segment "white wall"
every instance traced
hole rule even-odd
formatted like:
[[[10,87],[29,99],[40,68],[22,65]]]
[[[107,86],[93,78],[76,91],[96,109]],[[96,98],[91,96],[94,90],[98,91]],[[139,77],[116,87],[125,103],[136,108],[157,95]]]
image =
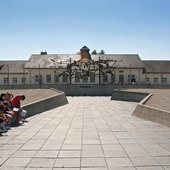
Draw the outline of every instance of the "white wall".
[[[130,79],[127,77],[131,75],[131,79],[134,74],[134,77],[136,81],[136,83],[141,83],[142,79],[143,81],[142,73],[142,69],[115,69],[115,72],[114,70],[116,77],[116,82],[119,82],[119,75],[123,75],[124,77],[124,83],[128,84],[130,80]]]
[[[22,82],[23,74],[9,74],[9,85],[11,85],[24,84]],[[8,78],[8,74],[0,74],[0,85],[8,85],[8,83],[5,84],[4,82],[4,78]],[[13,78],[17,78],[17,82],[13,82]]]
[[[100,79],[101,84],[109,84],[119,82],[119,75],[123,75],[124,77],[123,83],[128,83],[128,75],[135,75],[136,83],[141,84],[142,81],[144,85],[145,83],[146,85],[145,78],[145,77],[149,77],[149,79],[150,81],[146,83],[148,83],[155,84],[157,83],[154,83],[154,77],[158,77],[158,82],[157,84],[161,84],[161,75],[163,77],[167,77],[167,84],[170,84],[170,74],[148,74],[142,73],[142,69],[115,69],[112,73],[114,74],[115,78],[115,82],[112,82],[111,79],[111,74],[108,74],[108,82],[104,82],[103,79],[103,75],[100,76],[101,80]],[[54,84],[54,82],[55,68],[41,69],[39,71],[38,67],[37,69],[32,69],[28,70],[27,68],[27,71],[25,75],[26,80],[25,84],[39,84],[39,82],[35,82],[35,75],[42,75],[42,84]],[[23,73],[19,74],[9,74],[9,83],[11,85],[22,84]],[[71,80],[71,84],[95,84],[99,84],[99,75],[96,75],[95,80],[95,82],[90,82],[90,77],[88,77],[88,82],[86,83],[84,83],[82,79],[80,79],[80,82],[75,82],[75,78],[72,78]],[[8,75],[8,74],[0,74],[0,85],[6,85],[4,84],[4,80],[5,76],[7,79]],[[55,83],[58,84],[70,84],[70,80],[68,76],[68,78],[67,83],[63,83],[63,78],[61,77],[63,76],[59,77],[59,82]],[[51,83],[47,83],[46,79],[46,75],[48,74],[51,75]],[[62,73],[64,70],[65,69],[60,69],[59,71],[58,69],[56,74]],[[13,78],[17,77],[17,83],[13,83]],[[96,74],[99,74],[97,71]],[[162,84],[166,84],[164,83],[162,83]]]
[[[149,78],[149,83],[154,84],[170,84],[170,74],[161,74],[163,75],[159,74],[145,74],[145,76]],[[167,79],[167,83],[163,82],[161,82],[161,79],[164,77],[168,78]],[[158,78],[158,83],[154,82],[154,78]]]

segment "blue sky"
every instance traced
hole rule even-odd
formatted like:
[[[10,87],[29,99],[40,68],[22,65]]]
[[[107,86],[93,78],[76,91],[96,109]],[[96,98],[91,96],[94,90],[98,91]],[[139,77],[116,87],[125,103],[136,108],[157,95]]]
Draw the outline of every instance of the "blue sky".
[[[75,54],[85,45],[90,48],[90,52],[104,50],[106,54],[138,54],[142,60],[170,60],[170,0],[0,0],[0,60],[27,60],[33,54],[38,54],[42,51],[47,51],[48,54]]]

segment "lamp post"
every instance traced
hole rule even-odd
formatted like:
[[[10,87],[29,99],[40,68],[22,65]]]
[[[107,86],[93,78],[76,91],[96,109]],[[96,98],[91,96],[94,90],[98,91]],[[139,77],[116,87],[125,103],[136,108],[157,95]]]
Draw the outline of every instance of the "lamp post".
[[[31,79],[31,69],[29,70],[30,72],[30,84],[32,84]]]
[[[69,76],[70,80],[70,85],[71,83],[71,78],[72,74],[71,76],[72,70],[71,57],[70,59],[70,67],[69,71],[70,77]]]
[[[149,84],[147,82],[147,65],[145,68],[145,84]]]
[[[100,56],[99,58],[99,86],[101,84],[101,80],[100,69]]]
[[[130,84],[132,84],[132,80],[131,71],[131,63],[130,65]]]
[[[162,84],[163,75],[162,72],[162,64],[161,66],[161,86]]]
[[[7,72],[8,80],[8,86],[9,84],[9,66],[10,65],[6,64],[7,68]]]
[[[39,80],[38,78],[39,82],[40,87],[41,86],[40,73],[40,64],[38,64],[39,68]]]
[[[23,68],[23,82],[25,86],[25,71],[24,64],[22,64]]]
[[[54,83],[56,84],[57,79],[56,74],[57,70],[56,61],[54,59],[50,59],[55,65],[55,69],[54,74],[55,72]]]
[[[139,79],[138,81],[140,85],[141,80],[140,79],[141,79],[140,75],[141,71],[141,69],[139,69]]]
[[[55,85],[57,81],[56,72],[57,70],[55,66],[55,72],[54,70],[55,74],[55,78],[54,76]]]

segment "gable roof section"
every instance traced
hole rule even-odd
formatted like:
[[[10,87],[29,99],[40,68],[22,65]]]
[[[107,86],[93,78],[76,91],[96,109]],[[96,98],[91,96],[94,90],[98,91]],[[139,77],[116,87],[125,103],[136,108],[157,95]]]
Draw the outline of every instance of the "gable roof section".
[[[6,73],[7,75],[8,71],[9,71],[10,75],[12,73],[17,74],[15,73],[19,74],[17,73],[23,73],[23,70],[25,63],[28,61],[24,60],[19,60],[13,61],[9,60],[11,61],[0,61],[0,65],[2,68],[0,69],[0,73],[4,73],[2,74]],[[8,69],[9,67],[9,70]]]
[[[164,60],[144,60],[143,63],[144,61],[146,72],[149,73],[170,73],[170,61],[166,60],[168,61]]]
[[[131,68],[129,67],[134,68],[145,68],[145,66],[143,62],[140,58],[139,55],[135,54],[106,54],[102,55],[91,55],[92,59],[97,60],[99,60],[99,56],[100,58],[100,60],[110,60],[116,61],[115,68]]]
[[[41,55],[33,54],[25,65],[25,68],[46,68],[57,67],[62,65],[64,67],[65,65],[66,67],[68,63],[69,65],[70,59],[71,57],[72,62],[75,60],[77,60],[81,58],[81,56],[77,54],[72,54],[74,55],[68,54],[51,54]]]
[[[74,54],[48,54],[44,55],[36,54],[32,54],[28,62],[25,64],[25,68],[46,68],[57,67],[62,65],[64,67],[68,65],[71,57],[71,62],[77,61],[80,60],[81,56],[82,55]],[[108,60],[117,61],[115,65],[116,68],[145,68],[145,66],[143,62],[137,54],[123,54],[125,55],[117,54],[106,54],[104,55],[91,55],[92,60],[97,61],[99,61],[99,56],[100,58],[100,60]],[[122,62],[119,62],[120,61]]]

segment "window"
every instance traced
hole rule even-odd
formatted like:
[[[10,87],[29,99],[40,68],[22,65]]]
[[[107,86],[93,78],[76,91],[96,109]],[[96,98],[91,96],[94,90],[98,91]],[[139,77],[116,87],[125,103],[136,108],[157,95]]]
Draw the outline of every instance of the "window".
[[[46,81],[47,83],[51,83],[51,75],[46,75]]]
[[[75,82],[80,82],[80,78],[78,74],[76,72],[75,74]]]
[[[57,82],[59,82],[59,75],[54,75],[54,80],[55,84]]]
[[[128,83],[135,83],[136,81],[135,75],[131,75],[133,74],[129,75],[128,76]]]
[[[90,82],[95,82],[95,73],[91,73],[90,76]]]
[[[151,81],[149,79],[149,77],[145,77],[145,81],[147,82]]]
[[[35,75],[35,83],[37,83],[41,84],[42,82],[42,76],[41,74],[39,79],[39,75]]]
[[[88,77],[86,76],[81,77],[83,78],[83,82],[88,82]]]
[[[108,75],[103,75],[103,82],[108,82]]]
[[[167,82],[167,77],[162,77],[162,83],[166,84]]]
[[[154,83],[158,83],[158,77],[154,77]]]
[[[26,82],[26,78],[24,76],[21,80],[23,84]]]
[[[125,72],[121,70],[120,72],[119,70],[119,73],[123,73]]]
[[[17,84],[17,78],[13,78],[13,83],[16,84]]]
[[[4,78],[4,84],[8,84],[8,78]]]
[[[39,75],[35,75],[35,82],[38,83],[39,81]]]
[[[67,75],[63,75],[62,78],[63,78],[63,82],[66,83],[67,81]]]
[[[135,75],[131,75],[131,78],[135,79]]]

